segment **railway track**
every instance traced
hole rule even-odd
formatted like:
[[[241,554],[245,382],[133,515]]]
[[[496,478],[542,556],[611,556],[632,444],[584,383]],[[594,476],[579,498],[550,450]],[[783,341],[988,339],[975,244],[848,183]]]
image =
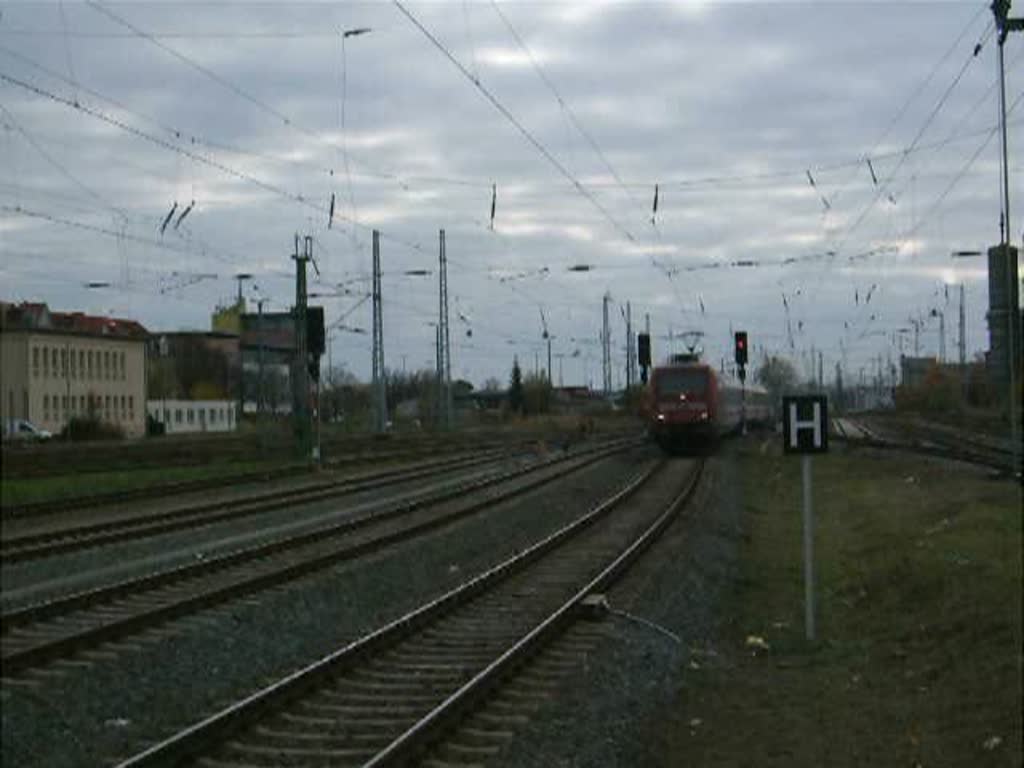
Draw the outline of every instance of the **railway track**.
[[[557,480],[637,444],[633,441],[619,441],[570,457],[562,457],[479,478],[318,529],[250,547],[183,566],[54,599],[6,612],[0,618],[0,660],[5,677],[64,658],[113,640],[124,638],[228,601],[270,589],[393,544],[422,535]]]
[[[270,482],[310,474],[315,469],[309,462],[231,474],[224,477],[208,478],[151,484],[143,487],[28,503],[2,506],[3,519],[11,519],[56,514],[120,503],[165,497],[170,495],[218,489],[244,484]],[[385,450],[363,448],[358,454],[323,461],[322,469],[337,470],[366,464],[419,458],[425,455],[468,451],[479,452],[512,447],[506,442],[485,441],[476,445],[428,443],[412,448]]]
[[[184,506],[160,512],[119,517],[97,522],[52,528],[19,535],[5,535],[0,541],[0,557],[8,564],[44,558],[99,546],[227,521],[279,509],[284,506],[317,502],[375,489],[394,483],[414,480],[458,469],[466,469],[491,463],[514,454],[507,451],[493,450],[472,455],[427,462],[413,466],[387,470],[359,477],[325,481],[301,487],[259,493],[238,498]]]
[[[701,464],[696,462],[685,481],[662,459],[583,516],[523,552],[397,620],[123,762],[119,768],[177,765],[232,766],[397,765],[426,759],[427,763],[481,762],[512,737],[514,726],[524,718],[508,701],[516,698],[516,676],[526,663],[580,618],[584,600],[604,590],[660,534],[689,499],[699,480]],[[469,718],[485,723],[485,730],[469,725],[472,743],[464,744],[465,726],[452,741],[443,741]],[[528,673],[543,676],[552,667],[548,661]],[[480,719],[490,709],[491,719]]]
[[[926,434],[909,434],[899,440],[883,436],[872,427],[862,421],[845,417],[832,420],[836,437],[847,442],[873,447],[900,450],[961,461],[989,468],[1004,473],[1013,473],[1013,462],[1012,451],[1001,446],[961,435],[953,436],[931,431]]]

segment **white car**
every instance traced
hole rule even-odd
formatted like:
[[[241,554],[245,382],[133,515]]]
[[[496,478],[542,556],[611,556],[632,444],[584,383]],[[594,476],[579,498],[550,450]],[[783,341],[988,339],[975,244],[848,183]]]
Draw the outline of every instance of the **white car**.
[[[15,441],[44,441],[52,438],[52,433],[46,430],[37,427],[27,420],[21,419],[14,419],[5,423],[3,436],[4,440]]]

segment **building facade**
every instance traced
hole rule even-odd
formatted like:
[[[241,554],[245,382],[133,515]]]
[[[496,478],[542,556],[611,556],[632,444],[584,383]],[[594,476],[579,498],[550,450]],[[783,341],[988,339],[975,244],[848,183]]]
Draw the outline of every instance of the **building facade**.
[[[21,418],[55,434],[60,432],[74,416],[91,416],[119,428],[129,437],[142,437],[146,430],[146,345],[148,334],[144,327],[132,320],[91,316],[80,313],[51,312],[45,304],[31,303],[14,304],[0,303],[0,417],[5,421]]]
[[[193,400],[157,399],[148,401],[147,407],[150,417],[163,425],[165,434],[211,433],[233,432],[237,427],[236,417],[237,403],[229,400]]]

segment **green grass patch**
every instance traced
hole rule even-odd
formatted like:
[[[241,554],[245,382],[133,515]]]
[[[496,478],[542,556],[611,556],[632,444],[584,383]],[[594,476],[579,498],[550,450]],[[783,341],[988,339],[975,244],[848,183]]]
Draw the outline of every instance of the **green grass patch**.
[[[255,471],[274,469],[283,466],[280,461],[213,463],[198,466],[172,466],[164,468],[148,468],[107,472],[78,473],[37,478],[4,478],[0,487],[0,500],[3,506],[35,503],[167,485],[179,482],[229,477]]]
[[[936,461],[876,453],[835,453],[814,458],[814,502],[817,525],[818,643],[804,641],[800,458],[779,456],[773,442],[762,452],[749,445],[740,448],[747,534],[738,578],[726,601],[719,636],[710,649],[698,649],[671,726],[667,764],[786,766],[1021,766],[1021,599],[1021,503],[1019,486]]]

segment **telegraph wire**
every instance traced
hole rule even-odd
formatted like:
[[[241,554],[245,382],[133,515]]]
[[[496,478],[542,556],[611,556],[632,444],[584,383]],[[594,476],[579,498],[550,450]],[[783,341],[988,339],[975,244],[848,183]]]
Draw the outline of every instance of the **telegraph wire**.
[[[970,30],[981,16],[988,11],[988,6],[983,3],[950,46],[939,59],[925,78],[905,101],[865,155],[866,159],[872,158],[876,159],[874,152],[902,118],[909,108],[925,90],[942,67],[954,53]],[[842,193],[849,185],[852,175],[832,194],[834,198]]]
[[[986,138],[978,148],[965,163],[929,208],[927,212],[921,216],[913,227],[909,229],[902,239],[908,239],[916,234],[928,219],[936,213],[952,190],[966,175],[977,160],[988,146],[999,129],[997,126],[990,129]],[[1024,98],[1024,91],[1022,91],[1007,110],[1007,115],[1012,114]]]
[[[258,108],[282,121],[286,125],[293,126],[289,117],[218,74],[210,69],[162,42],[134,25],[95,0],[86,0],[87,5],[119,24],[131,30],[134,34],[147,40],[178,60],[195,69]]]
[[[591,203],[611,225],[633,243],[637,240],[632,233],[617,221],[614,217],[600,202],[527,128],[477,79],[465,67],[444,44],[439,41],[399,0],[393,0],[394,4],[410,21],[480,92],[561,175],[566,178],[577,191]]]
[[[981,49],[995,31],[994,26],[990,25],[986,29],[981,41],[967,58],[923,123],[908,148],[908,152],[900,156],[895,168],[889,173],[887,179],[880,185],[868,204],[850,226],[846,229],[838,243],[837,250],[841,248],[847,240],[859,227],[871,212],[905,162],[909,152],[915,148],[942,108],[970,65],[974,61]]]
[[[612,176],[619,187],[623,189],[634,203],[636,202],[630,191],[588,130],[582,124],[575,112],[563,97],[561,93],[536,59],[530,49],[523,40],[516,29],[505,15],[496,0],[491,0],[491,4],[497,14],[501,19],[521,49],[525,52],[538,75],[554,96],[560,106],[568,116],[572,124],[588,143]]]
[[[12,214],[16,214],[65,226],[117,238],[128,240],[172,252],[189,255],[211,255],[226,263],[234,263],[224,256],[219,255],[216,251],[202,247],[200,251],[182,246],[177,245],[170,241],[153,239],[138,235],[115,231],[104,227],[68,219],[45,212],[32,209],[19,205],[0,204],[0,211]],[[241,258],[233,254],[229,254],[230,258],[237,259]]]
[[[727,174],[681,179],[663,179],[656,181],[588,182],[590,188],[621,186],[625,189],[650,189],[657,183],[663,188],[713,187],[762,181],[766,182],[803,176],[808,168],[814,173],[819,175],[849,168],[856,169],[869,157],[873,162],[941,149],[952,143],[987,134],[989,127],[948,137],[940,141],[920,144],[912,149],[908,147],[832,163],[805,166],[799,169],[742,174]],[[195,132],[167,124],[81,83],[72,82],[69,78],[1,44],[0,51],[45,74],[83,92],[155,127],[178,140],[183,140],[215,150],[259,159],[278,164],[304,167],[329,176],[333,174],[332,168],[312,162],[277,156],[203,136]],[[363,170],[356,175],[393,181],[404,188],[409,184],[443,184],[478,189],[491,189],[493,181],[462,177],[430,175],[422,176],[416,175],[406,176],[378,168],[374,170]],[[367,166],[365,161],[350,152],[351,158]],[[990,85],[990,90],[996,88],[997,80]]]
[[[31,136],[9,110],[1,103],[0,108],[7,120],[37,152],[41,156],[53,167],[67,179],[105,207],[119,216],[125,223],[129,218],[126,212],[113,204],[70,172],[67,167],[54,158],[44,147]]]

